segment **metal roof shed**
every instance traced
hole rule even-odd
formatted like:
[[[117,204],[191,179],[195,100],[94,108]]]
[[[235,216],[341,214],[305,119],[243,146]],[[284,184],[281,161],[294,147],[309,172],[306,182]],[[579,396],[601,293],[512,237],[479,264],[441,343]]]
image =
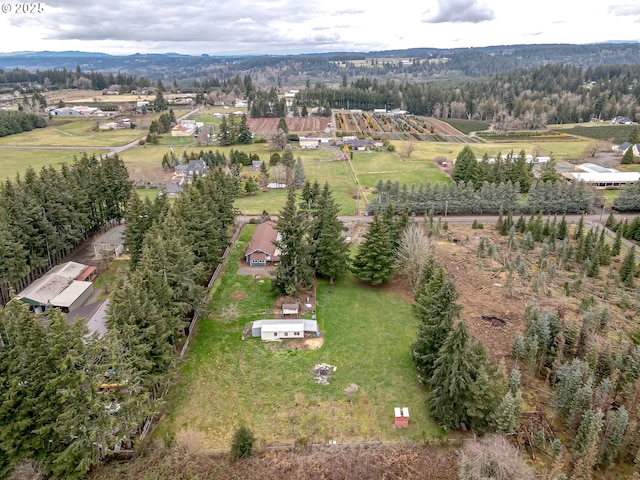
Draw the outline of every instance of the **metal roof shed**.
[[[304,322],[301,318],[294,320],[261,320],[261,336],[262,340],[276,340],[292,338],[304,338]]]
[[[72,281],[69,286],[51,300],[51,305],[60,308],[66,312],[78,308],[86,302],[93,292],[93,285],[91,282],[81,281]]]
[[[293,303],[289,304],[283,304],[282,307],[282,314],[285,315],[293,315],[297,316],[299,312],[299,304],[297,303]]]

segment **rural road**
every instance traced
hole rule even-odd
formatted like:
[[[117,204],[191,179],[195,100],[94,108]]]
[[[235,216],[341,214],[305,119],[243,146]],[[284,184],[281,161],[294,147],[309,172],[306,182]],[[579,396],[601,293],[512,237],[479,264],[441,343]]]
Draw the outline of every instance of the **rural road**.
[[[88,149],[95,150],[108,150],[107,155],[119,154],[138,145],[139,140],[146,139],[146,134],[124,145],[112,147],[112,146],[99,145],[89,146],[14,146],[6,145],[0,146],[0,150],[4,149],[19,150],[84,150]],[[183,119],[187,118],[199,111],[201,107],[196,107],[196,108],[186,113],[178,118],[178,122]]]

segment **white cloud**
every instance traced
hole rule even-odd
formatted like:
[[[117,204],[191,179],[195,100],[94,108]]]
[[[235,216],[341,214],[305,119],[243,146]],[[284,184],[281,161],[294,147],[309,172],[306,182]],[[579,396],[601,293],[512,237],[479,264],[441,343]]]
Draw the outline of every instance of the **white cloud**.
[[[0,37],[13,39],[0,43],[0,51],[39,50],[80,50],[122,54],[163,52],[168,51],[190,54],[294,53],[355,50],[359,51],[424,47],[445,48],[530,43],[588,43],[612,40],[640,41],[640,33],[635,22],[640,21],[640,5],[618,0],[603,0],[586,8],[583,0],[539,0],[523,15],[522,3],[496,0],[398,0],[382,9],[368,0],[326,0],[302,5],[292,0],[229,0],[177,2],[173,0],[112,1],[99,3],[94,0],[50,0],[42,14],[24,15],[0,15]]]

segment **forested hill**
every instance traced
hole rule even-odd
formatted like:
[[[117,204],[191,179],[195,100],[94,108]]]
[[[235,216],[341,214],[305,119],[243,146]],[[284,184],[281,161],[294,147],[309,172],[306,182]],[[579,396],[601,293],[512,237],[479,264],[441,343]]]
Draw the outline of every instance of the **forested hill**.
[[[233,56],[162,54],[138,54],[126,56],[116,56],[99,53],[77,52],[20,52],[0,55],[0,68],[6,72],[18,69],[31,72],[57,69],[76,70],[78,66],[84,71],[122,73],[130,75],[145,76],[151,79],[202,79],[214,76],[221,79],[229,78],[239,73],[251,72],[252,76],[274,70],[280,71],[278,80],[309,77],[320,79],[336,79],[345,74],[349,76],[375,76],[406,79],[408,74],[417,81],[445,77],[477,77],[548,64],[569,64],[584,67],[596,67],[601,65],[640,64],[640,43],[608,43],[587,45],[558,44],[536,45],[513,45],[457,49],[418,48],[370,52],[335,52],[331,53],[281,56]]]

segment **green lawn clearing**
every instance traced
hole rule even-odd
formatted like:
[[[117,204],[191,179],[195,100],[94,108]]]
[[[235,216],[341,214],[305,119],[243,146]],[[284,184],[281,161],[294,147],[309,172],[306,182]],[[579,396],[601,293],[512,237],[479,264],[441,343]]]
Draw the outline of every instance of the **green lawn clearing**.
[[[420,158],[420,153],[414,152],[409,160],[400,158],[394,153],[384,152],[386,153],[354,153],[352,163],[360,184],[364,187],[373,188],[379,180],[412,184],[427,183],[448,183],[450,180],[443,171],[430,160]]]
[[[278,343],[264,343],[258,338],[241,339],[242,327],[250,320],[271,317],[275,296],[268,279],[237,275],[237,260],[243,253],[254,227],[247,227],[235,246],[224,276],[217,284],[211,302],[210,317],[201,320],[178,383],[169,394],[169,407],[153,436],[168,439],[187,434],[197,438],[202,448],[228,448],[235,428],[242,423],[252,429],[261,445],[290,444],[297,440],[313,442],[373,440],[392,440],[406,437],[419,440],[443,434],[428,416],[425,408],[426,392],[417,382],[409,351],[418,326],[411,313],[411,304],[404,296],[387,288],[370,288],[350,278],[331,286],[321,281],[317,288],[317,313],[324,343],[318,350],[291,350]],[[329,385],[317,385],[309,371],[315,364],[325,362],[337,366]],[[393,407],[410,407],[411,417],[409,429],[393,428]],[[226,323],[221,318],[222,311],[235,304],[240,314],[239,319]],[[344,389],[353,383],[358,385],[357,393],[347,394]]]
[[[23,133],[0,138],[0,145],[19,146],[69,146],[73,147],[114,146],[123,145],[143,136],[147,133],[138,129],[94,130],[96,122],[92,120],[73,120],[65,123],[56,123],[52,126]]]
[[[70,165],[74,162],[74,158],[80,158],[84,152],[90,155],[94,154],[98,155],[107,153],[107,150],[92,150],[40,149],[0,149],[0,180],[15,178],[16,174],[23,174],[30,166],[37,172],[45,166],[51,165],[57,168],[65,163]]]

